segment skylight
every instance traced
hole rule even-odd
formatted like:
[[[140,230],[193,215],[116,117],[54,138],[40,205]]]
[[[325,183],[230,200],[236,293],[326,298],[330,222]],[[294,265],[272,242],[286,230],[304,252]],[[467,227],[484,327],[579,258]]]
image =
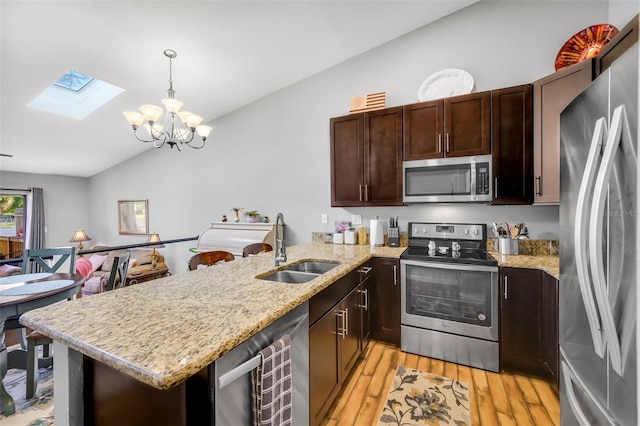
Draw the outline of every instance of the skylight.
[[[94,80],[94,78],[74,70],[70,70],[57,80],[53,85],[77,92],[81,91],[87,84]]]
[[[36,98],[28,104],[28,107],[78,119],[82,119],[125,90],[74,70],[70,70],[59,78]]]

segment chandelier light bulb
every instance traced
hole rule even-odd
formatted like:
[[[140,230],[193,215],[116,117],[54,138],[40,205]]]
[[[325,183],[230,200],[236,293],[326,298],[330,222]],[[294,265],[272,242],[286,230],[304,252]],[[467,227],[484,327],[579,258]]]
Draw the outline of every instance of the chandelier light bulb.
[[[152,129],[148,122],[143,125],[143,126],[147,131],[149,134],[153,136],[162,134],[163,128],[163,126],[156,123],[154,123],[153,128],[153,132],[152,134]]]
[[[132,125],[135,129],[143,123],[145,118],[144,117],[141,113],[133,111],[125,111],[123,113],[127,119],[130,125]]]
[[[142,113],[148,122],[154,122],[163,114],[163,109],[157,106],[153,105],[145,104],[147,105],[142,105],[139,109]]]
[[[206,140],[206,139],[212,130],[212,127],[207,125],[199,125],[196,130],[197,132],[203,140],[203,141]]]
[[[170,112],[175,113],[179,112],[182,107],[184,103],[174,98],[164,98],[166,99],[162,99],[162,103],[164,104],[166,109]]]
[[[188,127],[192,129],[194,129],[198,127],[203,120],[203,118],[197,115],[193,114],[189,114],[185,116],[184,120],[184,124]]]

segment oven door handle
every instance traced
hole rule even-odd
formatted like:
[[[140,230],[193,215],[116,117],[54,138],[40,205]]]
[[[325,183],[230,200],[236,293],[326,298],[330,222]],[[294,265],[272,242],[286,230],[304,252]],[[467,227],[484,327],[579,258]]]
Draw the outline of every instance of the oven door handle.
[[[418,261],[406,259],[401,259],[401,264],[417,266],[422,267],[427,267],[437,269],[441,269],[469,271],[490,272],[498,272],[499,269],[498,266],[478,265],[475,265],[459,263],[432,262],[426,261]]]

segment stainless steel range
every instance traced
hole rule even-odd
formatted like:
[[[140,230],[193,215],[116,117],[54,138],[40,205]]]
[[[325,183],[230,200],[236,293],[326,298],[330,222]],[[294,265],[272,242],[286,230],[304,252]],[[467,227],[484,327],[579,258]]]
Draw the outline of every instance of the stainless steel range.
[[[499,371],[498,315],[498,263],[486,250],[487,229],[485,224],[435,223],[409,222],[409,246],[400,257],[401,271],[401,350],[409,352],[492,371]]]

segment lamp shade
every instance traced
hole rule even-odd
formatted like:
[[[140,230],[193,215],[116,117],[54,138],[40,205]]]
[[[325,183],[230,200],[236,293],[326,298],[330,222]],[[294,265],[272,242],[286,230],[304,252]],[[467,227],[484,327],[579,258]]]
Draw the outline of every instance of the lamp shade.
[[[85,233],[84,229],[83,229],[80,228],[75,230],[70,242],[79,242],[88,241],[92,239]]]
[[[160,238],[158,233],[150,233],[147,242],[148,244],[152,244],[154,245],[150,247],[157,248],[165,247],[164,246],[164,244],[157,244],[161,242],[161,238]]]

